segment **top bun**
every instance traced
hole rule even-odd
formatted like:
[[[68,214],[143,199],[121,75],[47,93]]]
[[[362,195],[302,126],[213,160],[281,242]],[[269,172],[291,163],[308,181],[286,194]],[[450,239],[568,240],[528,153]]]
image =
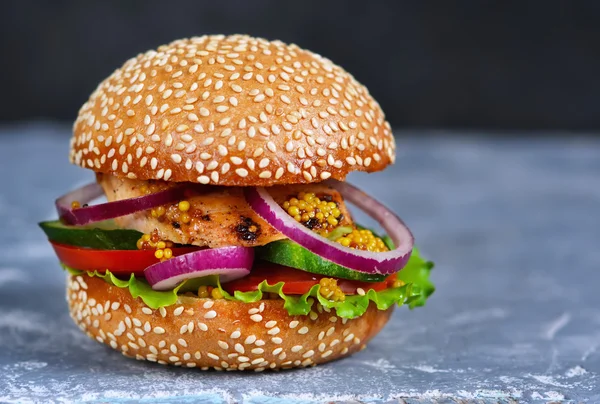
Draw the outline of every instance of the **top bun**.
[[[365,88],[347,72],[327,59],[293,45],[240,35],[228,36],[207,36],[178,40],[131,59],[101,83],[81,109],[75,122],[70,154],[71,162],[95,171],[133,179],[207,183],[229,186],[265,186],[277,184],[310,183],[332,178],[343,180],[349,172],[356,170],[371,172],[381,170],[395,160],[395,143],[389,126],[380,107]]]

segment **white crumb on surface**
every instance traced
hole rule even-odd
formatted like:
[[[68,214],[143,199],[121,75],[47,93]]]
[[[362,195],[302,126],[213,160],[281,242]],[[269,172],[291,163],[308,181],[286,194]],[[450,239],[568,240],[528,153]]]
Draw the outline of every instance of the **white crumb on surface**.
[[[584,375],[588,373],[587,370],[578,365],[574,367],[567,370],[565,374],[566,377],[570,378]]]
[[[528,375],[531,377],[541,383],[548,385],[554,386],[556,387],[567,388],[571,387],[570,385],[562,383],[558,381],[554,378],[552,376],[544,375]]]
[[[438,369],[428,365],[417,365],[419,366],[415,366],[414,369],[417,370],[428,373],[445,373],[450,372],[450,370],[440,369]]]
[[[545,401],[552,400],[550,401],[564,400],[565,396],[562,394],[558,392],[554,391],[548,391],[543,394],[543,395],[536,391],[535,391],[531,394],[531,398],[534,400],[547,400]]]

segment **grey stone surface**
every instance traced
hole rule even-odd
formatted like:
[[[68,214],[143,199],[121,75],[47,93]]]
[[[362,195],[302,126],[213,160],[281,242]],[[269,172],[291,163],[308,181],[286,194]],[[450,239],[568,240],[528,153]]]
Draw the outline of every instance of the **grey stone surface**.
[[[399,133],[399,162],[381,174],[352,176],[351,180],[395,209],[411,227],[423,253],[438,263],[432,275],[438,289],[424,309],[398,309],[384,331],[363,351],[347,359],[311,369],[253,374],[206,372],[166,367],[127,359],[83,335],[69,319],[64,298],[64,275],[36,222],[54,217],[53,199],[69,189],[92,179],[91,172],[67,164],[68,126],[35,125],[0,128],[0,167],[3,179],[0,194],[1,251],[0,274],[0,402],[24,401],[163,402],[318,402],[327,401],[364,402],[453,403],[462,400],[477,402],[600,402],[600,247],[600,140],[567,137],[551,139],[452,137],[423,137],[416,133]]]

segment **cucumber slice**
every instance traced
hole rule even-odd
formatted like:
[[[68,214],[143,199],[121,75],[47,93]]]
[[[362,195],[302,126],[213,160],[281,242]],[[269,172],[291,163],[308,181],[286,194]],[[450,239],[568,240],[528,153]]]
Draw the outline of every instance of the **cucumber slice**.
[[[290,240],[279,240],[268,244],[264,246],[256,248],[257,257],[263,260],[321,275],[360,281],[373,282],[380,282],[386,279],[386,275],[370,274],[359,272],[340,266],[322,258],[306,249],[298,244]]]
[[[96,223],[92,225],[84,226],[72,226],[66,225],[57,220],[51,221],[40,222],[39,225],[50,240],[60,243],[81,247],[85,247],[97,249],[124,250],[133,250],[137,249],[136,243],[142,235],[142,233],[134,230],[122,229],[118,228],[110,221]]]

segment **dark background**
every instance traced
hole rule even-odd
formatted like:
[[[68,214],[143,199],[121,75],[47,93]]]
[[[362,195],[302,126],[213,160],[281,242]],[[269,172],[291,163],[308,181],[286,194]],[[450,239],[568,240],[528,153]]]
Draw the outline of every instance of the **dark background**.
[[[0,121],[47,119],[73,120],[79,107],[99,82],[129,57],[177,38],[208,33],[243,33],[291,42],[325,55],[351,72],[372,91],[395,127],[515,129],[592,131],[600,128],[600,1],[433,1],[285,1],[281,0],[193,1],[27,1],[0,2]]]

